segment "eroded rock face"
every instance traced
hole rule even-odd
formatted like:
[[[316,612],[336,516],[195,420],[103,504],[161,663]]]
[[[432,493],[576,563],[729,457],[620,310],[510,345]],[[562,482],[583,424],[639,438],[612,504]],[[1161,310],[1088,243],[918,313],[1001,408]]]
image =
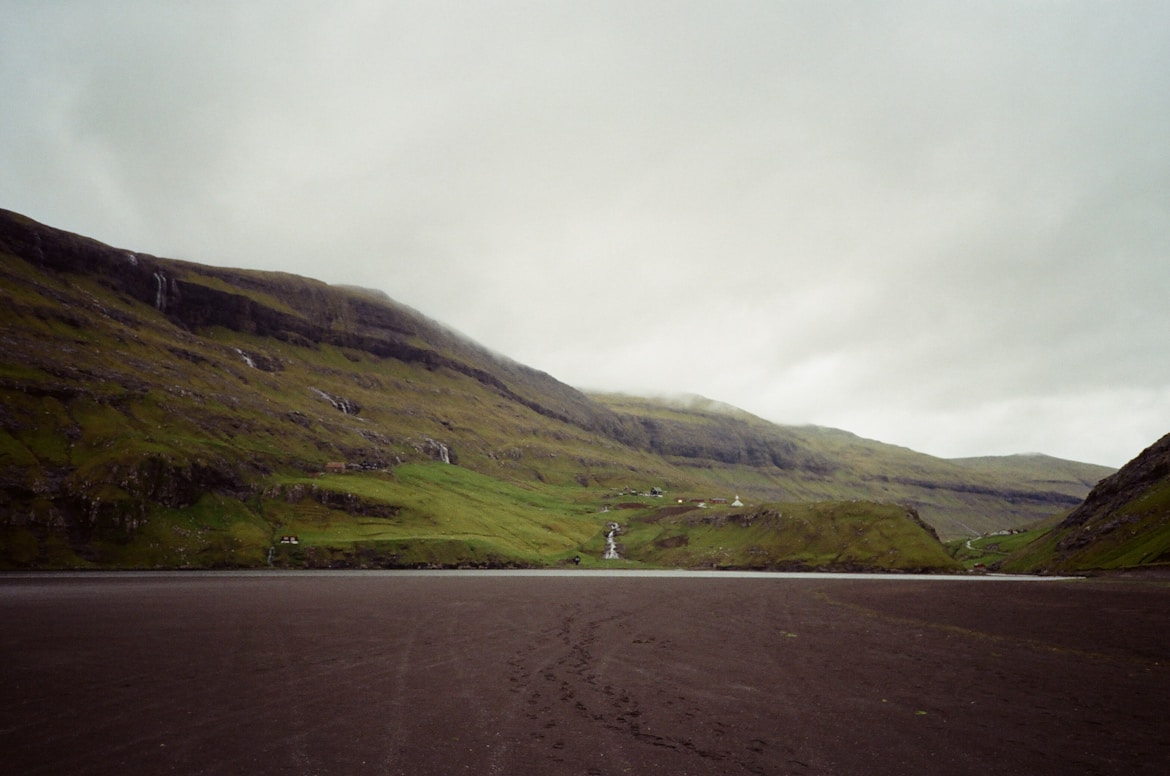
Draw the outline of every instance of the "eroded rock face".
[[[1083,525],[1099,514],[1111,512],[1141,494],[1151,485],[1170,476],[1170,434],[1167,434],[1140,454],[1116,473],[1104,479],[1091,491],[1082,504],[1061,523],[1062,528]]]
[[[781,469],[800,469],[828,474],[832,467],[828,462],[801,449],[791,441],[776,437],[768,438],[755,432],[744,424],[729,418],[721,419],[721,433],[717,435],[697,433],[695,428],[686,424],[651,418],[640,419],[648,448],[658,454],[693,459],[705,459],[733,465],[772,466]]]
[[[1138,514],[1118,514],[1123,508],[1145,495],[1150,488],[1170,477],[1170,434],[1167,434],[1114,474],[1102,480],[1078,507],[1069,514],[1055,530],[1064,534],[1057,545],[1057,552],[1069,553],[1090,545],[1098,539],[1140,519]]]
[[[0,492],[0,527],[26,528],[40,535],[53,534],[64,537],[80,558],[93,559],[93,543],[100,540],[118,542],[130,540],[148,522],[148,514],[158,506],[181,510],[196,503],[204,494],[212,492],[246,495],[248,488],[240,479],[241,473],[224,462],[178,461],[159,456],[146,456],[84,473],[67,469],[46,473],[31,485],[7,484]]]
[[[264,496],[271,498],[280,498],[294,504],[306,499],[310,500],[328,508],[340,510],[349,514],[388,519],[397,516],[401,511],[400,506],[368,501],[354,494],[339,492],[312,486],[298,484],[266,490]]]

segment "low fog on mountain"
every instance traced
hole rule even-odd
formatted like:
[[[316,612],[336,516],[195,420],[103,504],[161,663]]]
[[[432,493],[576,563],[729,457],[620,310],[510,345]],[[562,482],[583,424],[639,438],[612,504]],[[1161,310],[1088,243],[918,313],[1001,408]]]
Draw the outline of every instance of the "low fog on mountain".
[[[658,395],[695,392],[782,423],[815,423],[946,457],[1039,452],[1118,467],[1170,429],[1170,361],[1164,358],[1170,295],[1170,6],[1159,2],[1038,2],[334,3],[118,2],[6,4],[0,35],[0,206],[119,247],[217,265],[276,270],[379,290],[495,350],[581,388]]]

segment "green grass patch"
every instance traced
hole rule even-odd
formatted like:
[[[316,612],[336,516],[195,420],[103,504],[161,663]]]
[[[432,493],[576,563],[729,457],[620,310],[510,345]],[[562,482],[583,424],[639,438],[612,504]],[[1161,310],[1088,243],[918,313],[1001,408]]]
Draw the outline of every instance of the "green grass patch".
[[[257,516],[244,502],[220,495],[209,494],[187,509],[155,509],[128,542],[105,541],[97,543],[103,564],[126,568],[211,568],[256,567],[264,564],[272,538],[271,526]]]
[[[631,515],[620,541],[626,557],[661,566],[725,568],[928,569],[954,569],[958,567],[936,540],[908,517],[904,508],[894,505],[852,501],[840,502],[767,504],[751,510],[733,509],[694,509],[679,513],[670,507],[662,518],[658,510]]]
[[[467,563],[485,562],[489,559],[532,565],[555,563],[579,551],[602,531],[606,522],[596,506],[582,497],[581,488],[527,488],[455,466],[442,464],[413,464],[397,467],[392,475],[354,474],[278,478],[279,497],[265,500],[264,515],[285,533],[297,535],[304,547],[352,548],[363,544],[384,549],[410,563],[452,563],[450,548],[458,546],[467,551]]]

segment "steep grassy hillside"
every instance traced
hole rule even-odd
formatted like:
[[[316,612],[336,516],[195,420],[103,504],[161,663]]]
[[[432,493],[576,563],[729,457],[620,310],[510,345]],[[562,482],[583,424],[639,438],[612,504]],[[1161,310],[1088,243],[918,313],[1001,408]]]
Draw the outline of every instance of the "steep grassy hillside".
[[[1054,528],[1006,559],[1002,565],[1006,570],[1041,571],[1056,573],[1133,568],[1170,567],[1170,434],[1148,448],[1120,470],[1099,483],[1082,503]]]
[[[966,525],[1002,527],[1070,506],[1068,488],[1030,485],[1015,474],[984,472],[828,429],[783,428],[706,401],[682,407],[660,402],[587,396],[545,374],[489,352],[378,292],[333,287],[295,276],[208,267],[116,249],[0,210],[0,564],[15,566],[117,565],[122,566],[310,565],[545,564],[583,555],[587,564],[604,544],[605,510],[617,494],[659,487],[688,498],[743,497],[751,503],[862,499],[905,504],[946,535]],[[755,541],[768,552],[794,553],[789,544]],[[641,562],[681,562],[647,551]],[[343,462],[342,473],[326,473],[328,462]],[[838,542],[834,557],[852,552]],[[786,560],[766,553],[767,564]]]
[[[343,488],[364,476],[380,476],[402,463],[428,461],[458,463],[501,480],[550,487],[660,478],[661,462],[625,446],[618,419],[566,385],[463,341],[412,310],[360,292],[287,276],[206,268],[117,250],[7,214],[0,218],[3,354],[0,358],[0,462],[0,515],[11,532],[4,549],[15,563],[130,562],[174,564],[173,548],[186,554],[204,538],[214,547],[192,563],[251,563],[279,530],[262,516],[265,490],[281,477],[311,476],[331,461],[345,461],[353,471]],[[199,520],[199,527],[155,536],[161,525]],[[160,549],[161,561],[144,551],[126,557],[124,548],[145,542]],[[228,530],[228,524],[253,524],[246,541]]]

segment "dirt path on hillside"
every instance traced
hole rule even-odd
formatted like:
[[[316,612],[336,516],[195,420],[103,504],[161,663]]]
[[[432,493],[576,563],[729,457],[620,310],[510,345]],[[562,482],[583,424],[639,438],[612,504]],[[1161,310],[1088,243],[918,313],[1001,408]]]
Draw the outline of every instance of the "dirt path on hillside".
[[[0,580],[0,745],[4,772],[27,774],[458,774],[807,774],[1164,773],[1170,758],[1170,586],[1116,581],[959,583],[884,581],[350,575],[332,576],[190,576]]]

